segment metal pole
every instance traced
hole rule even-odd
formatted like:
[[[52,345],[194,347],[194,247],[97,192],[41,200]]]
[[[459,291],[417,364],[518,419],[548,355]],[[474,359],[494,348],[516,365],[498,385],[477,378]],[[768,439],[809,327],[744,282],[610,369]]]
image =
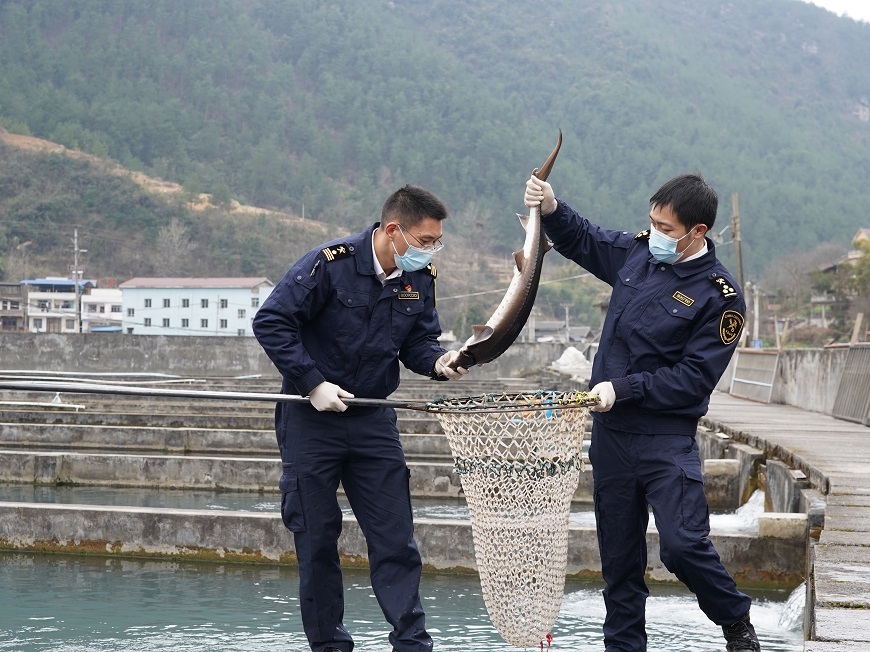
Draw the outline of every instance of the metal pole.
[[[78,255],[79,251],[78,244],[78,232],[77,227],[74,230],[74,263],[73,276],[75,296],[75,333],[81,333],[81,311],[80,296],[78,262]]]
[[[737,278],[739,287],[744,287],[740,227],[739,202],[738,193],[732,193],[732,240],[735,246],[735,251],[737,266]]]

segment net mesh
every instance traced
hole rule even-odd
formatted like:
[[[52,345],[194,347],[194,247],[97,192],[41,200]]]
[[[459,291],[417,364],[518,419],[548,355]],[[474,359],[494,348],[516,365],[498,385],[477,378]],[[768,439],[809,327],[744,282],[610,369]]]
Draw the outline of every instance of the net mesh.
[[[517,647],[538,646],[547,637],[561,607],[566,573],[570,504],[584,466],[582,447],[588,408],[598,400],[580,392],[539,392],[535,393],[490,395],[442,401],[434,409],[447,436],[469,509],[475,554],[484,600],[493,625],[505,641]]]

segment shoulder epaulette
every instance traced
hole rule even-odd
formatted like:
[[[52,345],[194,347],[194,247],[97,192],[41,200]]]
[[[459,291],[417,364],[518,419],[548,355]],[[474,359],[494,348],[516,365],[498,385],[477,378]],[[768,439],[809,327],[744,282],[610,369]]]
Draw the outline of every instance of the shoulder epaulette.
[[[428,269],[430,273],[433,278],[437,278],[437,271],[435,267],[435,266],[430,263],[430,264],[427,265],[426,269]]]
[[[639,232],[635,235],[635,239],[642,239],[649,238],[650,234],[650,230],[644,230],[640,232]]]
[[[321,250],[327,262],[332,262],[336,260],[350,256],[354,249],[345,244],[339,244],[330,247],[326,247]]]
[[[732,298],[737,296],[737,290],[723,277],[716,275],[714,275],[711,279],[713,283],[717,285],[720,289],[724,298]]]

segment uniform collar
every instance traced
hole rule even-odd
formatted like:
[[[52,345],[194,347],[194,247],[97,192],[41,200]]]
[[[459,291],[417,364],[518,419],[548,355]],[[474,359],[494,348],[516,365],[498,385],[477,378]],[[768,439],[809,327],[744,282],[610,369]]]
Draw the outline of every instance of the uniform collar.
[[[704,271],[712,267],[716,262],[715,245],[711,239],[705,236],[705,241],[707,245],[707,252],[700,256],[676,265],[671,266],[677,276],[684,278]]]
[[[375,232],[373,229],[370,240],[372,256],[372,261],[375,274],[382,284],[386,284],[387,281],[391,279],[400,277],[402,273],[402,270],[398,268],[394,269],[389,275],[386,274],[376,255],[374,242]]]
[[[357,272],[360,274],[374,276],[380,280],[378,272],[384,273],[379,263],[376,262],[376,257],[374,253],[373,241],[374,231],[380,226],[380,222],[376,222],[365,231],[352,236],[348,241],[354,243],[358,254],[355,256]],[[403,273],[399,269],[400,273],[395,275],[391,274],[381,283],[388,282],[394,278],[401,277]]]

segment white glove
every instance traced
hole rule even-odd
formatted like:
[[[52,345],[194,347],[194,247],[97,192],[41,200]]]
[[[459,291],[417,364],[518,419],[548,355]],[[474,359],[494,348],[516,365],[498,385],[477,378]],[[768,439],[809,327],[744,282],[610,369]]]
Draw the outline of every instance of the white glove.
[[[435,365],[435,370],[436,374],[443,376],[451,380],[456,380],[461,379],[464,375],[468,373],[468,369],[458,366],[455,370],[448,366],[452,362],[458,357],[459,351],[448,351],[436,360]]]
[[[603,412],[609,411],[613,406],[616,400],[615,391],[612,383],[608,381],[604,381],[595,385],[590,391],[590,395],[598,396],[600,400],[598,404],[590,408],[590,411]]]
[[[347,409],[347,405],[340,400],[340,398],[354,398],[353,394],[332,383],[324,381],[313,389],[309,394],[309,399],[312,406],[318,411],[330,411],[343,412]]]
[[[555,197],[552,187],[548,182],[542,181],[533,176],[526,183],[526,187],[524,195],[524,204],[530,208],[538,206],[542,216],[548,215],[555,211],[558,206]]]

